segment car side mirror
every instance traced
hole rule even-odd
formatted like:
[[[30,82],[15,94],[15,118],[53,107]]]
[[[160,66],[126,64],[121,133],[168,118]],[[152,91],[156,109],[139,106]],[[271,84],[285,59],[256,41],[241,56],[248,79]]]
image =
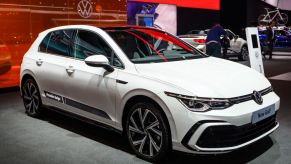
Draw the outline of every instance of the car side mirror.
[[[109,63],[108,59],[103,55],[93,55],[91,56],[90,56],[85,59],[85,63],[89,66],[96,67],[103,67],[106,71],[111,72],[115,71],[114,70],[114,69]]]
[[[235,39],[236,41],[239,37],[239,35],[235,35]]]

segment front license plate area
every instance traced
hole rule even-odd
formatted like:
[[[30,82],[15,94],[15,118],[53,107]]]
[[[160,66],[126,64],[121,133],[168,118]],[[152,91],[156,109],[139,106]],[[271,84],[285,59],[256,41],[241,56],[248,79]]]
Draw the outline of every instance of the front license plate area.
[[[254,124],[267,118],[275,114],[275,104],[268,106],[258,111],[254,112],[253,111],[252,118],[252,124]]]

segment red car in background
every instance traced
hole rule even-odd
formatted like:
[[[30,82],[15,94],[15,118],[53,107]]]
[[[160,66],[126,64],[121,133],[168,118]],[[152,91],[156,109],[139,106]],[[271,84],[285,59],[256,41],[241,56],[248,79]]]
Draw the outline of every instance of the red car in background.
[[[53,27],[74,24],[86,24],[95,25],[100,27],[105,26],[120,26],[127,25],[126,4],[126,0],[108,0],[104,1],[96,0],[37,0],[39,1],[31,0],[1,0],[0,3],[0,41],[3,43],[0,43],[0,88],[19,86],[19,78],[20,66],[23,56],[31,45],[40,32]]]
[[[0,39],[0,75],[7,73],[11,68],[11,56],[9,52],[8,48]]]

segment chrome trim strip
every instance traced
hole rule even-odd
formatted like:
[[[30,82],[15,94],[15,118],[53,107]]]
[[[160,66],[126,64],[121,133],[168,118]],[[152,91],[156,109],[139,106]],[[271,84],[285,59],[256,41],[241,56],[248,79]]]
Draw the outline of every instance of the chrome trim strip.
[[[179,94],[168,92],[165,91],[165,94],[171,97],[172,97],[180,99],[194,100],[213,101],[226,102],[230,102],[232,104],[236,104],[248,101],[253,100],[252,94],[245,95],[231,98],[205,98],[194,96],[190,96]],[[267,88],[260,91],[259,92],[262,96],[274,91],[273,90],[271,86]]]

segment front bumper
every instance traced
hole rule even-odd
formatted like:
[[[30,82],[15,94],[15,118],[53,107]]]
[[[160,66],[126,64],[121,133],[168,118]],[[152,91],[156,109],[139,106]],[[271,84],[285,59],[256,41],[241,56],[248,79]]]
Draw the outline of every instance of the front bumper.
[[[239,126],[234,126],[229,123],[221,121],[210,120],[200,121],[193,126],[188,132],[185,136],[182,141],[182,145],[189,149],[194,151],[213,152],[230,151],[241,148],[254,142],[268,135],[278,128],[280,124],[276,120],[276,114],[259,122],[255,124],[250,123],[245,125]]]
[[[214,110],[206,112],[192,112],[187,109],[175,98],[167,96],[161,96],[167,104],[168,109],[171,111],[173,120],[175,127],[171,127],[173,147],[176,150],[192,153],[204,153],[208,154],[215,153],[222,153],[231,151],[248,145],[259,140],[268,135],[278,128],[279,124],[276,120],[276,114],[252,125],[252,114],[257,111],[272,105],[274,105],[277,114],[280,104],[280,99],[273,91],[263,96],[263,104],[259,105],[252,100],[236,104],[224,110]]]

